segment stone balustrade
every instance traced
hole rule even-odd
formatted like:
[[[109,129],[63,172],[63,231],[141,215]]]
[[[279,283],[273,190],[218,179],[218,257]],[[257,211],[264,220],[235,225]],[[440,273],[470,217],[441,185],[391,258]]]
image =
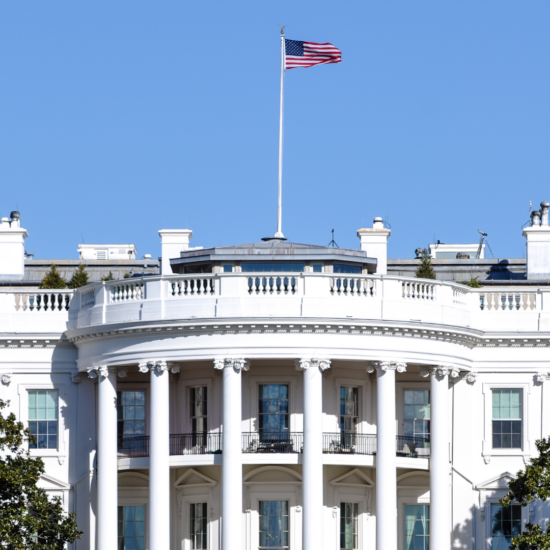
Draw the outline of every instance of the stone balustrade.
[[[0,290],[0,330],[5,332],[20,331],[55,332],[112,324],[180,320],[184,321],[234,319],[317,319],[339,321],[425,323],[490,331],[537,331],[550,329],[550,290],[516,286],[473,289],[452,283],[391,276],[308,273],[247,274],[243,273],[153,276],[92,284],[77,290],[26,290],[22,288],[5,288]],[[51,318],[51,324],[43,324],[44,316]],[[35,327],[32,318],[40,318]]]

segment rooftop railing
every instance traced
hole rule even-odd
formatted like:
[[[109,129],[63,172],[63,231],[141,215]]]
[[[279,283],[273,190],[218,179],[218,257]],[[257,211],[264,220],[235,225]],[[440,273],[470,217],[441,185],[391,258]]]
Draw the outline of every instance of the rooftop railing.
[[[537,331],[546,329],[547,323],[538,323],[538,314],[550,309],[550,299],[544,300],[544,294],[550,294],[550,288],[532,290],[522,286],[500,288],[488,287],[473,289],[455,283],[391,276],[320,273],[283,273],[271,274],[217,273],[211,274],[155,276],[96,283],[77,290],[26,290],[19,288],[0,288],[0,325],[4,323],[16,332],[50,332],[127,322],[170,320],[253,318],[323,318],[351,320],[412,321],[485,330]],[[49,316],[54,324],[44,323],[45,316]],[[36,319],[36,325],[31,328],[30,319]]]

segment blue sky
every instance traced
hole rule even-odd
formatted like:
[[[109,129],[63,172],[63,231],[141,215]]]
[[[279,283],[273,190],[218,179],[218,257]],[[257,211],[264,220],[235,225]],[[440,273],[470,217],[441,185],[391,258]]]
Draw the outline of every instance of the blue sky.
[[[414,249],[438,239],[445,243],[478,242],[478,228],[486,232],[496,257],[523,257],[525,248],[521,227],[529,218],[529,201],[550,200],[550,2],[540,0],[362,1],[249,1],[213,2],[120,0],[68,2],[59,0],[14,2],[0,2],[0,215],[18,208],[30,236],[26,248],[38,258],[76,258],[77,243],[135,243],[139,254],[161,254],[157,229],[189,227],[194,231],[193,246],[208,246],[250,242],[275,233],[280,49],[278,24],[285,24],[288,39],[334,43],[343,53],[342,64],[288,70],[285,79],[285,142],[282,232],[292,241],[327,245],[333,228],[339,246],[358,248],[357,228],[371,225],[373,216],[383,216],[392,224],[389,257],[414,257]]]

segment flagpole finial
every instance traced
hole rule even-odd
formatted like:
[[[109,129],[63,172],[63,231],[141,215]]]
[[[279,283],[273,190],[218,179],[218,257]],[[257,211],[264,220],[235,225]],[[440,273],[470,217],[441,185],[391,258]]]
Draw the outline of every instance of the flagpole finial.
[[[284,35],[284,29],[286,26],[286,25],[284,26],[278,25],[281,29],[281,35],[285,36]]]

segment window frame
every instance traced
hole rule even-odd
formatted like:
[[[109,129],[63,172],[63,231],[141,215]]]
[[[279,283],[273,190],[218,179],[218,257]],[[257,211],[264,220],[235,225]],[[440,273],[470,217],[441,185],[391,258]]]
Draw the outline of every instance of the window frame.
[[[354,387],[358,388],[358,411],[357,434],[376,434],[374,418],[374,410],[375,402],[373,398],[373,387],[370,379],[335,378],[335,396],[334,427],[334,433],[340,433],[340,387]],[[372,399],[367,399],[369,394]]]
[[[404,402],[406,390],[417,391],[431,391],[431,385],[429,381],[419,381],[417,382],[411,381],[405,382],[396,382],[396,406],[397,428],[397,435],[404,436],[405,412],[405,404]],[[431,406],[431,392],[430,394],[430,408]]]
[[[27,413],[29,417],[27,421],[27,425],[30,431],[30,423],[33,422],[39,423],[40,422],[47,422],[56,421],[56,446],[43,448],[39,447],[30,447],[31,442],[28,442],[28,450],[36,450],[40,448],[42,450],[58,450],[59,446],[59,434],[60,418],[59,395],[59,391],[56,389],[33,389],[29,388],[27,391]],[[30,419],[30,401],[29,397],[31,392],[48,392],[55,393],[56,399],[55,412],[56,410],[56,418],[52,420],[48,419]],[[46,435],[47,441],[49,444],[49,429]],[[38,446],[38,441],[36,443]]]
[[[266,383],[260,382],[257,387],[258,394],[257,411],[257,421],[258,433],[275,433],[277,432],[272,432],[261,429],[260,420],[262,416],[288,416],[288,428],[287,430],[290,438],[291,428],[291,424],[290,420],[291,414],[290,408],[291,398],[290,399],[291,386],[289,383],[283,382],[270,382]],[[288,395],[286,399],[287,403],[287,413],[261,413],[259,404],[261,399],[259,388],[263,386],[286,386],[288,390]],[[278,433],[283,433],[285,432],[284,428],[283,430],[279,429]]]
[[[145,436],[150,436],[150,402],[149,385],[148,383],[132,382],[124,382],[119,379],[118,378],[117,383],[116,392],[131,391],[145,391]],[[117,404],[117,439],[118,437],[118,402]]]
[[[213,387],[213,378],[197,378],[183,380],[183,395],[185,396],[183,400],[177,400],[178,412],[176,416],[176,425],[174,428],[183,434],[192,434],[192,422],[190,413],[191,393],[191,388],[203,387],[207,387],[207,397],[208,401],[212,402],[217,399]],[[217,433],[221,433],[222,421],[222,406],[211,406],[208,411],[207,417],[208,427],[208,434]],[[176,392],[181,395],[179,387]]]
[[[121,392],[130,391],[132,392],[141,391],[145,392],[145,402],[144,406],[145,410],[145,432],[144,436],[150,436],[149,425],[149,393],[148,389],[144,384],[134,383],[127,383],[127,384],[117,381],[117,385],[116,392]],[[118,415],[118,395],[117,398],[117,442],[118,440],[118,422],[119,424]]]
[[[144,506],[144,546],[145,550],[149,549],[148,548],[148,541],[149,537],[148,526],[149,515],[148,504],[148,499],[119,498],[117,505],[117,549],[118,547],[118,507],[129,507]]]
[[[340,549],[340,535],[341,513],[340,505],[343,502],[358,504],[357,526],[358,548],[361,549],[369,545],[367,543],[375,538],[376,534],[373,520],[369,521],[372,512],[368,509],[372,499],[372,489],[366,487],[346,487],[337,485],[333,485],[334,489],[332,516],[335,522],[335,548]]]
[[[405,505],[427,505],[431,507],[429,487],[413,489],[409,486],[405,485],[401,487],[399,485],[399,481],[398,479],[397,514],[398,550],[405,550]],[[411,477],[419,472],[410,472]],[[430,510],[430,516],[432,516],[431,509]]]
[[[484,533],[486,546],[487,550],[493,550],[492,531],[492,525],[491,506],[495,504],[499,504],[499,499],[505,496],[506,491],[501,491],[496,489],[488,490],[491,494],[491,496],[483,496],[483,500],[481,506],[483,509],[485,528]],[[524,530],[527,522],[528,521],[529,507],[521,507],[521,529]]]
[[[296,398],[299,393],[297,390],[298,376],[294,375],[280,376],[267,375],[261,376],[248,376],[249,380],[250,406],[250,416],[248,433],[259,433],[259,386],[269,384],[279,384],[288,385],[289,390],[288,403],[289,427],[289,432],[298,432],[303,431],[303,414],[298,413],[296,405]],[[297,418],[300,417],[300,422]]]
[[[491,457],[496,456],[522,456],[526,464],[531,455],[531,443],[529,435],[530,424],[529,421],[529,399],[532,385],[528,383],[492,383],[488,382],[482,384],[483,405],[484,409],[484,434],[482,446],[482,455],[486,464],[490,463]],[[493,448],[492,413],[493,389],[513,389],[522,391],[522,444],[521,448]]]
[[[63,464],[67,456],[67,446],[65,433],[68,428],[65,420],[61,412],[63,407],[68,407],[67,397],[67,383],[55,384],[51,383],[20,383],[17,387],[17,391],[19,398],[19,419],[27,428],[29,420],[28,416],[29,408],[29,391],[38,390],[56,390],[58,393],[58,440],[56,449],[29,449],[30,455],[34,457],[57,457],[60,465]]]
[[[177,489],[177,498],[179,510],[177,517],[179,518],[177,530],[182,550],[191,550],[191,539],[190,508],[191,504],[207,503],[207,549],[216,548],[216,531],[219,527],[219,518],[216,519],[216,512],[214,504],[215,500],[213,494],[212,489],[208,488],[198,487],[193,490],[194,494],[186,494],[184,485]]]

